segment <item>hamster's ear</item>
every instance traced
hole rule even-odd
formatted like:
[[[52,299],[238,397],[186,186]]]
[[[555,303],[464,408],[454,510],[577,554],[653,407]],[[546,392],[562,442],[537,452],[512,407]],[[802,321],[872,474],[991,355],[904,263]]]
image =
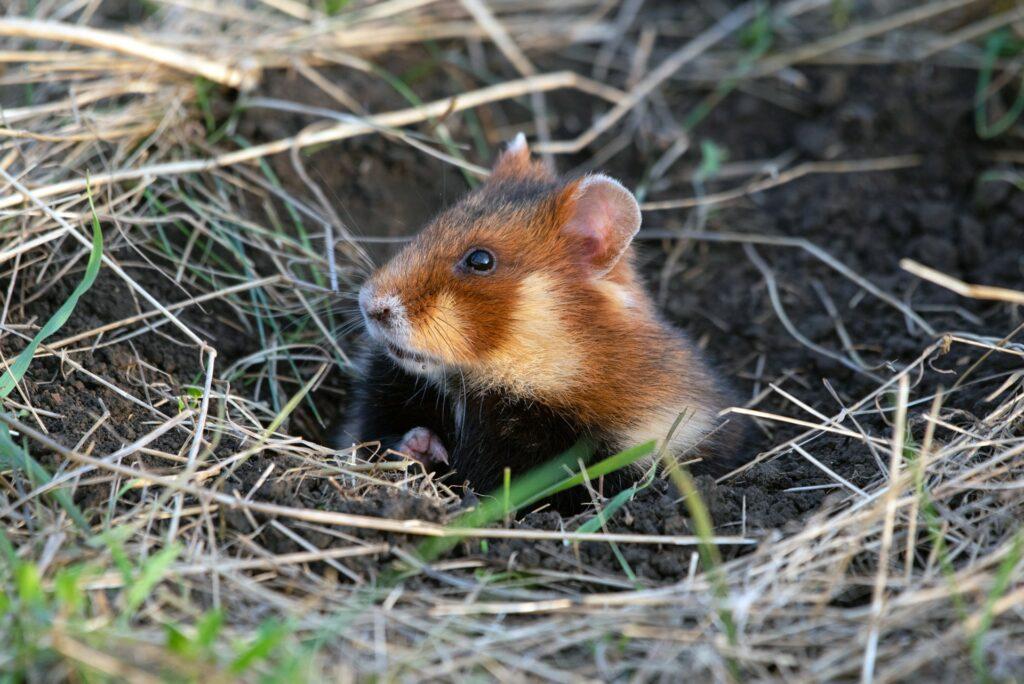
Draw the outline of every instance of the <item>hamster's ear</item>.
[[[641,225],[641,211],[633,194],[617,181],[602,174],[593,174],[585,177],[567,186],[558,200],[564,218],[561,229],[563,234],[569,238],[584,261],[590,265],[600,277],[611,270],[628,247]]]
[[[496,180],[527,177],[542,179],[549,179],[551,175],[542,162],[533,160],[524,134],[520,132],[513,139],[499,157],[492,170],[491,178]]]

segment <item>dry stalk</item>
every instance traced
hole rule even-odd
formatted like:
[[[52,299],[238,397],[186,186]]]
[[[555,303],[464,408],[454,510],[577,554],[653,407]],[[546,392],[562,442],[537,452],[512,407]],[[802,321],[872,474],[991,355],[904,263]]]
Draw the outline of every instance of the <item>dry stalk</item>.
[[[151,41],[132,37],[120,32],[115,32],[58,22],[8,17],[0,20],[0,35],[19,38],[71,43],[120,53],[139,59],[150,61],[165,67],[193,74],[228,87],[246,91],[255,87],[259,81],[259,69],[254,65],[247,65],[243,67],[229,66],[192,54],[169,48]]]

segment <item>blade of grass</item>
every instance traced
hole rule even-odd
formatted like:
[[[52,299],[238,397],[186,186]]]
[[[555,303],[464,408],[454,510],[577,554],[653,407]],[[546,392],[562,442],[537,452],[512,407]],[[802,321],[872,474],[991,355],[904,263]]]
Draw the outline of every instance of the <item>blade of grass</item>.
[[[5,423],[0,423],[0,465],[25,472],[35,489],[49,483],[52,478],[51,473],[30,455],[27,449],[19,445],[13,440],[8,427]],[[89,525],[81,511],[74,502],[67,490],[59,488],[47,492],[46,495],[58,503],[81,530],[88,531]]]
[[[248,644],[240,647],[238,654],[229,667],[230,672],[234,674],[240,674],[259,662],[268,659],[273,653],[282,640],[292,632],[291,626],[270,618],[262,624],[257,631],[254,639]]]
[[[1003,30],[993,33],[986,42],[984,61],[979,70],[975,96],[975,126],[978,136],[983,139],[995,138],[1009,129],[1019,118],[1024,111],[1024,77],[1022,77],[1019,90],[1012,104],[1004,114],[994,122],[990,123],[987,102],[993,94],[988,92],[991,84],[995,63],[1007,42],[1010,33]]]
[[[126,593],[125,602],[122,618],[126,623],[132,618],[137,610],[150,595],[155,587],[166,575],[171,565],[182,551],[182,545],[175,543],[163,548],[148,558],[142,563],[137,576],[132,582]]]
[[[698,548],[701,561],[709,578],[718,605],[717,611],[730,646],[736,648],[738,644],[738,633],[732,612],[727,603],[729,596],[729,590],[721,569],[722,560],[718,547],[711,542],[714,532],[712,519],[697,489],[691,474],[666,450],[662,450],[661,455],[666,467],[666,473],[683,496],[691,517],[693,526],[700,541]],[[742,681],[737,661],[731,656],[725,659],[733,681]]]
[[[598,531],[623,505],[631,499],[640,488],[634,486],[624,490],[611,499],[608,504],[601,508],[595,516],[581,524],[577,529],[578,532],[587,533]]]
[[[1014,538],[1010,549],[998,567],[994,582],[988,595],[977,627],[970,637],[971,645],[970,659],[978,681],[983,682],[990,682],[991,678],[985,659],[985,636],[991,627],[994,615],[994,608],[997,601],[1008,589],[1014,570],[1020,562],[1024,548],[1024,531],[1018,530]]]
[[[0,400],[10,394],[27,371],[37,349],[43,341],[58,331],[66,322],[75,308],[81,296],[92,286],[100,269],[103,246],[103,237],[91,195],[87,190],[92,217],[92,247],[83,279],[66,300],[42,327],[0,378]]]
[[[275,416],[260,436],[255,445],[247,450],[245,456],[234,463],[219,477],[214,488],[219,488],[240,467],[254,455],[259,452],[262,446],[268,442],[276,431],[292,413],[299,404],[319,382],[328,370],[329,365],[325,363],[320,366],[298,392],[292,396]]]
[[[92,215],[92,247],[83,279],[67,299],[39,330],[0,378],[0,399],[9,395],[26,373],[40,344],[59,330],[69,318],[80,298],[94,283],[100,268],[103,249],[103,237],[91,194],[87,188],[87,195]],[[35,487],[46,485],[52,478],[49,472],[30,455],[26,449],[19,447],[12,437],[6,424],[0,426],[0,453],[9,466],[24,471]],[[81,512],[74,503],[67,491],[60,489],[48,493],[68,514],[79,528],[87,531],[89,526]]]
[[[616,472],[634,463],[651,454],[655,448],[656,442],[652,440],[643,444],[627,449],[605,459],[587,468],[586,477],[593,479]],[[562,491],[582,484],[585,480],[585,473],[579,472],[573,476],[540,491],[523,503],[520,508],[524,507]]]
[[[421,543],[417,549],[418,558],[428,562],[436,558],[442,553],[458,544],[461,538],[458,533],[459,528],[488,526],[512,513],[555,494],[583,483],[585,478],[582,472],[565,478],[566,470],[581,462],[585,463],[592,456],[594,447],[587,440],[581,440],[567,451],[543,465],[512,481],[506,491],[505,487],[483,499],[479,506],[459,516],[449,527],[452,531],[452,536],[430,538]],[[592,479],[617,471],[647,456],[654,450],[654,441],[615,454],[588,468],[585,476]]]

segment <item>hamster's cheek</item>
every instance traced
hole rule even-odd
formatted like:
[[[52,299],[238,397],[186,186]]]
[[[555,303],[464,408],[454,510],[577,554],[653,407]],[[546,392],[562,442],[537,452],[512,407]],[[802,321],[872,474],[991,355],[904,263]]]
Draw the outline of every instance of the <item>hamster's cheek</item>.
[[[474,352],[471,342],[470,318],[459,305],[457,298],[449,292],[438,294],[431,302],[427,302],[414,320],[411,339],[412,346],[430,356],[442,360],[447,364],[461,365],[473,358]]]

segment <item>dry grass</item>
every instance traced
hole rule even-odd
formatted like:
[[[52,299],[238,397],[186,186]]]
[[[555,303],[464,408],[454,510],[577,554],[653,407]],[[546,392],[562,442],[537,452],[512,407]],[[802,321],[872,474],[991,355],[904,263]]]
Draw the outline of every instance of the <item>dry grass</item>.
[[[465,537],[619,544],[750,545],[757,549],[712,567],[697,568],[669,586],[641,587],[582,567],[577,575],[498,573],[474,557],[422,562],[414,553],[419,538],[442,535],[457,498],[442,485],[402,463],[363,460],[372,449],[334,451],[299,437],[318,429],[310,395],[331,399],[326,370],[346,366],[353,351],[328,305],[333,291],[352,292],[370,263],[361,239],[349,231],[324,189],[306,173],[299,150],[359,136],[380,136],[475,174],[460,113],[513,99],[529,106],[543,153],[586,152],[598,164],[640,134],[631,120],[681,67],[697,63],[704,83],[735,76],[743,58],[730,38],[758,13],[752,3],[722,14],[717,24],[672,26],[681,47],[658,60],[630,22],[637,2],[498,0],[389,0],[372,4],[159,0],[137,32],[90,33],[98,3],[12,0],[0,23],[0,348],[6,368],[52,312],[38,310],[47,292],[80,278],[90,251],[90,192],[104,233],[103,275],[92,291],[119,286],[131,313],[57,333],[40,346],[26,378],[4,400],[0,419],[14,439],[0,444],[0,516],[3,520],[0,669],[38,679],[319,678],[676,679],[684,672],[707,678],[892,681],[925,674],[1008,679],[1024,674],[1022,373],[985,376],[976,365],[943,392],[920,383],[929,362],[952,345],[972,345],[990,355],[1024,356],[1013,330],[1003,339],[937,332],[915,361],[888,371],[868,367],[852,348],[827,352],[857,372],[877,378],[876,389],[831,416],[789,398],[793,415],[737,409],[805,430],[759,455],[758,462],[794,452],[819,465],[838,486],[836,494],[797,531],[709,538],[495,528],[461,530]],[[803,62],[978,59],[954,47],[1021,17],[1011,3],[942,0],[875,15],[837,31],[831,22],[832,0],[791,0],[773,8],[777,21],[798,22],[802,31],[780,35],[770,57],[750,62],[738,78],[791,78]],[[342,83],[326,82],[318,70],[339,65],[377,77],[369,60],[429,40],[447,42],[480,67],[482,44],[496,44],[492,58],[507,59],[519,76],[391,111],[364,112]],[[335,115],[281,140],[249,144],[237,138],[232,115],[220,130],[204,121],[222,99],[194,75],[252,90],[285,68],[301,75],[338,104]],[[734,191],[648,204],[650,211],[720,204],[812,174],[861,173],[916,165],[914,156],[747,170]],[[349,498],[391,490],[432,502],[405,517],[277,503],[253,493],[268,481],[279,490],[310,482]],[[852,271],[823,248],[802,240],[690,231],[692,241],[742,241],[771,289],[775,279],[754,245],[803,249],[925,329],[928,325],[908,305]],[[818,436],[839,433],[872,448],[884,466],[869,486],[858,488],[814,458]],[[545,94],[558,89],[607,104],[589,129],[574,140],[553,140]],[[556,51],[606,64],[618,48],[634,60],[613,86],[570,71],[544,73],[537,64]],[[102,392],[117,401],[56,432],[62,413],[39,405],[40,393]],[[184,347],[195,368],[158,369],[136,350],[148,340]],[[289,155],[306,196],[292,194],[260,163],[271,155]],[[990,384],[988,400],[970,413],[944,409],[966,381]],[[233,335],[258,340],[246,355],[222,361],[215,343]],[[974,4],[992,9],[979,23],[928,23]],[[968,297],[993,294],[919,267],[915,271]],[[272,530],[298,551],[267,549],[256,532]],[[55,493],[75,493],[88,524],[77,526],[74,510]],[[860,424],[879,415],[892,429],[865,434]],[[260,463],[244,492],[233,476]],[[997,299],[1020,302],[1021,293],[1001,290]],[[102,351],[128,360],[95,364]],[[34,472],[24,452],[50,472]],[[666,155],[685,155],[686,140]]]

